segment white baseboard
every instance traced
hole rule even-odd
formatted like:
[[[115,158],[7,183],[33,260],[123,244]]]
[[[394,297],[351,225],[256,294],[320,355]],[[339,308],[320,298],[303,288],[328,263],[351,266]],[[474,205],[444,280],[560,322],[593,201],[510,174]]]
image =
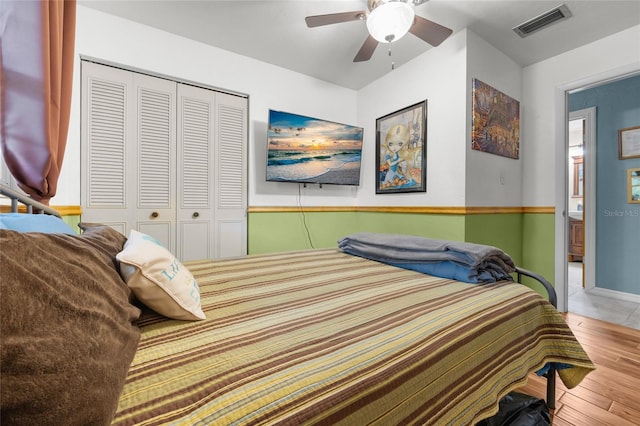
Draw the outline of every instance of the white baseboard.
[[[587,290],[588,293],[600,296],[607,297],[619,300],[627,301],[636,303],[640,303],[640,295],[636,294],[622,292],[603,288],[595,287]]]

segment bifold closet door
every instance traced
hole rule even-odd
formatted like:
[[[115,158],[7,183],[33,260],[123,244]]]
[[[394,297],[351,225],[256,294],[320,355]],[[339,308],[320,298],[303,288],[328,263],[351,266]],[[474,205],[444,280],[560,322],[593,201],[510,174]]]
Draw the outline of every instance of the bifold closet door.
[[[81,188],[82,221],[106,223],[126,235],[132,228],[152,236],[183,261],[246,255],[246,239],[248,102],[247,98],[103,65],[82,61]]]
[[[176,153],[175,96],[176,86],[175,82],[83,61],[82,107],[81,186],[82,221],[108,224],[127,236],[131,229],[136,229],[153,237],[170,250],[175,253],[176,177],[175,173]]]
[[[178,83],[178,194],[177,229],[179,257],[183,260],[240,256],[246,254],[246,189],[247,99],[245,98]]]

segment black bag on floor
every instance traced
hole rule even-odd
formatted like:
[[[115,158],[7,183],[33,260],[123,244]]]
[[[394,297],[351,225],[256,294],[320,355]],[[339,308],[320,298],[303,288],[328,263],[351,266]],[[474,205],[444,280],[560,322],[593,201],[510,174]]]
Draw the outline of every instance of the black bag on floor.
[[[499,405],[499,412],[492,417],[479,422],[475,426],[550,426],[550,417],[548,408],[545,401],[541,399],[527,395],[515,392],[511,392],[500,400]]]

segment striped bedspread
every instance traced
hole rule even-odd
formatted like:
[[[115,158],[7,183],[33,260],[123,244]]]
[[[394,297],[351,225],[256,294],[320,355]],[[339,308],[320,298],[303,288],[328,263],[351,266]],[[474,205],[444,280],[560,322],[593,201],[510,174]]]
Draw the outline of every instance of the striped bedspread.
[[[244,258],[186,263],[200,284],[205,321],[187,322],[168,320],[148,312],[141,320],[142,337],[122,394],[113,424],[255,425],[260,424],[302,425],[307,424],[344,425],[444,424],[457,425],[472,424],[495,413],[500,398],[526,381],[527,375],[552,361],[574,365],[558,373],[567,387],[575,387],[594,366],[555,309],[534,292],[521,285],[510,283],[474,285],[433,277],[352,256],[333,249],[249,256]]]

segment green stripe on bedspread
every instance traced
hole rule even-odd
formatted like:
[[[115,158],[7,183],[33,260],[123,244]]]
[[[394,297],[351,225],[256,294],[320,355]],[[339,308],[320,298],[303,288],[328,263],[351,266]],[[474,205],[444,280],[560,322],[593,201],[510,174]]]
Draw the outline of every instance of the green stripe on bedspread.
[[[205,425],[288,424],[362,425],[367,424],[471,424],[496,412],[499,398],[525,382],[527,375],[551,361],[575,365],[559,373],[566,386],[575,387],[594,366],[555,309],[530,289],[516,284],[471,285],[412,272],[330,250],[319,250],[251,256],[246,258],[186,263],[200,284],[202,305],[208,320],[195,322],[174,321],[150,314],[141,318],[142,337],[121,398],[114,424],[201,424]]]

